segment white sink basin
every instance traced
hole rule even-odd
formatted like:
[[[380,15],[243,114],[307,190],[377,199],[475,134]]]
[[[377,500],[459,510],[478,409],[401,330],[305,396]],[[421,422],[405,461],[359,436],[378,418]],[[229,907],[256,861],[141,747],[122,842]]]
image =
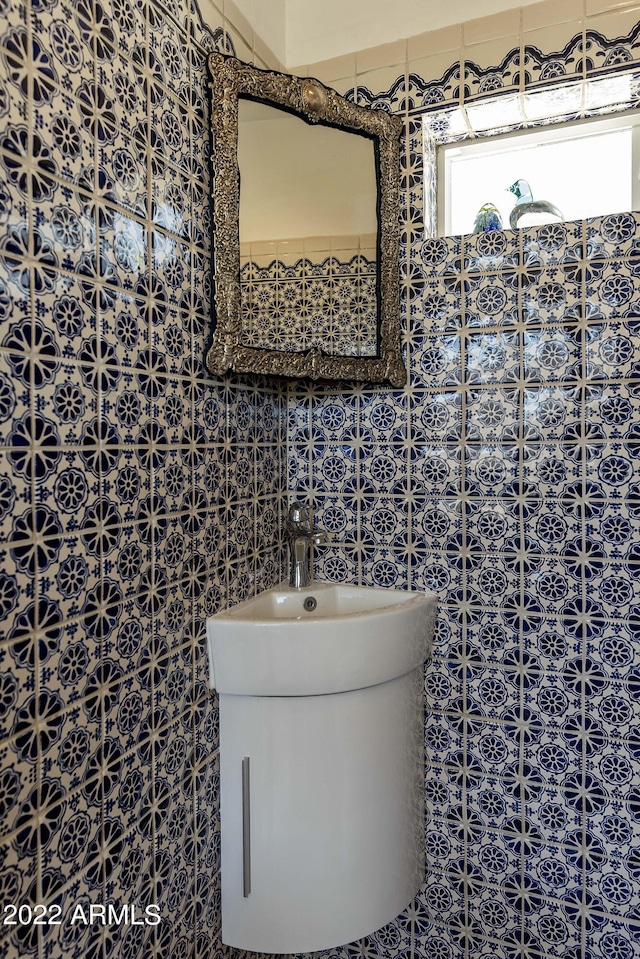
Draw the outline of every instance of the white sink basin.
[[[403,675],[422,664],[428,656],[434,627],[437,597],[430,592],[393,590],[316,582],[307,588],[296,590],[282,584],[207,620],[210,686],[220,693],[250,696],[306,696],[339,692],[372,686]],[[304,604],[313,598],[317,607],[307,612]]]

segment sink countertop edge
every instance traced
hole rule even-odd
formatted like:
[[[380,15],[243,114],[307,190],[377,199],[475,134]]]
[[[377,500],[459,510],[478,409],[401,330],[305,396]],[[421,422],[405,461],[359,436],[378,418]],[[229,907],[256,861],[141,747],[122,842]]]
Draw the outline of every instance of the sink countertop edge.
[[[260,622],[260,617],[243,615],[241,607],[249,609],[270,594],[294,594],[301,597],[312,596],[316,592],[330,588],[341,588],[360,590],[374,590],[378,593],[391,593],[396,592],[402,594],[403,598],[395,602],[369,609],[327,614],[323,616],[314,616],[312,612],[293,617],[284,616],[279,618],[274,617],[269,623],[262,623],[266,626],[279,625],[289,622],[294,623],[304,622],[317,623],[327,619],[333,623],[338,620],[348,620],[373,616],[383,616],[395,611],[400,607],[409,608],[422,602],[432,600],[437,603],[439,598],[435,592],[428,590],[394,590],[381,587],[355,586],[343,583],[315,582],[309,586],[296,590],[285,584],[280,584],[232,606],[209,617],[210,621],[230,621],[256,624]]]
[[[387,609],[397,612],[399,606],[404,612],[405,627],[417,636],[424,630],[422,603],[404,602],[377,611],[326,617],[331,626],[331,633],[326,639],[326,658],[319,670],[317,665],[304,666],[305,655],[313,644],[317,644],[317,637],[294,635],[304,619],[282,619],[260,624],[258,620],[229,617],[224,619],[226,634],[222,638],[215,632],[215,617],[211,617],[207,624],[208,640],[217,678],[222,678],[222,689],[217,692],[235,695],[281,696],[306,696],[345,692],[376,685],[396,678],[423,664],[432,652],[433,622],[428,625],[428,635],[399,652],[393,643],[389,644],[381,633],[372,632],[365,641],[359,640],[351,648],[349,642],[349,625],[356,617],[362,622],[374,614],[379,623]],[[248,665],[246,676],[228,681],[227,656],[232,653],[237,659],[239,646],[247,648],[241,657]],[[419,592],[415,599],[425,599],[430,621],[435,620],[437,595]],[[260,628],[260,641],[256,644],[255,634],[247,637],[242,631],[248,626]],[[279,660],[290,668],[291,676],[279,675]],[[321,625],[323,618],[306,620],[309,624]],[[366,657],[362,657],[362,650],[372,640]],[[285,647],[276,651],[275,643]]]

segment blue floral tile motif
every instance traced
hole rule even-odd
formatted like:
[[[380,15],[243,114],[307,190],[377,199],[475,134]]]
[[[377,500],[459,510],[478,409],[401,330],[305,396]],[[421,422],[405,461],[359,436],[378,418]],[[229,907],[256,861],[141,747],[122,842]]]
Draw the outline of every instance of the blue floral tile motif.
[[[466,343],[466,362],[467,380],[471,383],[509,383],[517,380],[519,375],[518,338],[514,333],[474,333],[468,336]]]
[[[434,386],[453,386],[461,383],[463,376],[461,362],[461,342],[457,336],[430,337],[425,339],[423,347],[414,349],[412,355],[412,361],[416,371],[414,376],[421,382],[426,380]]]
[[[461,325],[459,317],[462,310],[462,299],[460,295],[459,283],[453,277],[440,280],[426,280],[422,285],[422,301],[420,305],[420,312],[416,312],[416,318],[419,323],[422,319],[423,330],[428,333],[436,333],[443,329],[455,330]]]
[[[615,500],[628,497],[633,490],[635,469],[636,451],[635,447],[619,449],[618,444],[607,444],[597,448],[587,466],[587,479],[597,482],[605,498]]]
[[[416,502],[412,511],[412,526],[414,539],[430,543],[437,549],[444,550],[451,539],[459,533],[462,523],[462,511],[459,503],[454,500],[440,499],[421,499]]]
[[[402,396],[397,398],[392,396],[387,397],[367,396],[363,401],[360,412],[360,428],[363,434],[370,438],[375,442],[402,442],[406,434],[406,399]]]
[[[505,493],[517,479],[517,473],[518,463],[515,449],[508,446],[484,445],[480,447],[468,447],[466,461],[466,489],[471,496],[476,497],[498,496]]]
[[[638,280],[634,270],[629,270],[629,264],[613,260],[609,260],[587,286],[587,293],[590,299],[594,299],[601,308],[601,315],[607,318],[613,318],[638,315]]]
[[[636,379],[640,370],[640,362],[635,341],[636,320],[632,319],[625,322],[604,322],[590,326],[586,333],[586,362],[588,375],[595,380],[604,380],[630,377]]]
[[[558,500],[567,516],[578,517],[584,515],[583,504],[591,496],[601,496],[601,490],[585,489],[581,480],[582,449],[579,445],[568,443],[564,445],[550,443],[539,445],[532,445],[525,448],[522,473],[523,481],[523,491],[531,505],[525,508],[525,516],[533,518],[539,511],[543,501]],[[512,491],[513,496],[519,492],[515,486]]]
[[[500,569],[496,569],[494,557],[490,555],[477,559],[471,564],[473,568],[468,570],[467,581],[470,590],[485,608],[494,608],[500,604],[505,591],[515,589],[519,582],[517,572],[510,570],[505,571]]]
[[[595,255],[605,258],[636,257],[637,253],[637,213],[630,212],[609,215],[604,217],[592,218],[585,221],[587,239],[591,245]]]
[[[463,238],[465,256],[468,260],[470,272],[484,272],[508,270],[516,266],[519,260],[519,255],[517,234],[511,231],[492,231],[487,233],[471,234]]]
[[[375,351],[375,345],[362,335],[364,318],[374,309],[375,291],[371,280],[372,262],[366,250],[357,239],[352,251],[341,250],[334,254],[314,254],[313,259],[306,255],[291,263],[277,257],[266,266],[255,260],[244,260],[241,267],[241,297],[249,322],[246,338],[248,344],[258,348],[280,343],[283,349],[310,349],[328,342],[332,351],[342,355],[366,355]]]
[[[393,113],[402,113],[406,107],[406,101],[405,84],[404,75],[396,79],[388,91],[379,93],[372,92],[365,86],[358,85],[356,102],[362,105],[375,109],[383,109]]]
[[[408,77],[408,93],[410,109],[414,111],[421,111],[441,105],[446,101],[457,100],[460,96],[461,74],[461,66],[459,62],[455,62],[445,72],[442,78],[425,80],[418,75],[410,73]]]
[[[569,327],[555,327],[550,325],[544,329],[536,331],[532,330],[524,334],[524,346],[523,355],[525,376],[529,382],[549,382],[562,380],[567,381],[577,380],[581,376],[582,366],[580,358],[581,337],[580,332]]]
[[[536,47],[525,45],[524,50],[524,61],[523,65],[525,85],[529,86],[538,83],[548,83],[581,74],[583,65],[583,46],[582,33],[575,36],[567,43],[562,51],[545,54]]]
[[[538,275],[536,284],[524,291],[523,300],[525,318],[530,325],[539,322],[549,323],[562,320],[575,315],[576,304],[580,302],[581,288],[579,284],[570,283],[565,273],[559,268],[548,267],[541,270]]]
[[[485,95],[514,87],[520,87],[520,49],[513,49],[506,54],[501,63],[490,67],[482,68],[471,61],[463,62],[464,78],[464,99],[468,100],[479,95]]]
[[[495,274],[481,277],[467,293],[465,300],[465,318],[467,326],[474,327],[513,326],[517,321],[517,291],[496,283]]]
[[[456,443],[462,438],[462,414],[463,394],[458,391],[445,391],[441,393],[421,392],[414,393],[411,412],[410,429],[417,442],[424,441],[446,443]]]
[[[344,549],[329,547],[324,549],[320,555],[315,558],[314,568],[317,578],[330,582],[338,582],[342,581],[359,582],[359,565],[357,559],[345,555]]]
[[[608,39],[598,32],[593,30],[586,31],[586,41],[585,50],[587,55],[586,66],[588,70],[596,72],[604,72],[632,63],[637,59],[638,37],[638,28],[636,24],[627,37],[614,38]]]
[[[527,229],[523,241],[523,262],[528,263],[537,263],[545,267],[560,263],[567,254],[567,247],[582,242],[582,224],[564,222],[556,224],[549,224],[539,227],[534,227]]]
[[[561,439],[570,440],[577,437],[582,410],[581,392],[578,387],[550,385],[526,389],[524,395],[524,414],[523,435],[530,442],[548,442]]]
[[[489,391],[477,389],[466,393],[466,426],[467,440],[473,442],[499,441],[503,442],[516,441],[520,434],[519,390],[509,388],[502,390],[493,390]]]
[[[361,567],[362,584],[385,588],[406,588],[408,572],[405,565],[402,554],[396,554],[392,551],[386,550],[380,550],[372,555],[370,559],[363,560]]]
[[[635,423],[637,419],[636,411],[638,400],[638,391],[633,385],[629,386],[621,384],[607,384],[605,385],[595,385],[589,392],[586,402],[586,409],[590,417],[596,412],[603,438],[612,439],[626,439],[632,442],[636,437],[636,430]]]
[[[417,251],[417,257],[423,264],[426,270],[431,274],[438,275],[452,271],[453,256],[460,256],[461,242],[460,238],[452,237],[438,237],[425,239]]]

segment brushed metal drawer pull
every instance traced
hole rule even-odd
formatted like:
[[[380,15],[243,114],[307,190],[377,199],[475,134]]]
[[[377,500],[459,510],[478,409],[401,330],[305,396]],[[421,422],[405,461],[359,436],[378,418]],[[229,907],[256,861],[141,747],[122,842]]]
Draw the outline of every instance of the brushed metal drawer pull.
[[[250,895],[251,889],[251,849],[250,826],[250,757],[244,757],[242,761],[242,829],[243,851],[243,895],[245,899]]]

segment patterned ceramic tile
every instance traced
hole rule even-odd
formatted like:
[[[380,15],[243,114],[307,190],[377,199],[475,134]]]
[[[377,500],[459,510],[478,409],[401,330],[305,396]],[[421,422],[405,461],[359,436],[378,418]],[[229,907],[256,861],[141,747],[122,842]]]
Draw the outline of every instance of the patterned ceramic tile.
[[[592,280],[587,282],[586,295],[589,301],[593,301],[599,306],[602,316],[608,319],[636,315],[638,311],[638,301],[639,297],[638,280],[629,263],[612,259],[606,262],[604,266]]]
[[[567,274],[557,267],[547,267],[540,270],[537,276],[537,283],[524,289],[522,294],[523,317],[529,326],[542,322],[549,324],[575,315],[576,307],[581,301],[581,288],[578,283],[574,284],[568,282]]]
[[[439,106],[447,101],[459,100],[461,92],[461,62],[454,62],[445,72],[441,78],[429,78],[425,79],[411,72],[408,77],[408,92],[412,109],[419,111]]]
[[[437,238],[426,238],[414,252],[416,259],[420,261],[429,274],[437,275],[454,272],[455,257],[460,255],[461,247],[461,238],[455,237],[439,237]]]
[[[251,319],[251,343],[257,346],[266,344],[275,337],[282,342],[284,349],[309,348],[317,344],[313,338],[313,328],[308,323],[309,314],[319,307],[323,317],[318,316],[324,336],[330,337],[335,353],[350,354],[357,350],[366,354],[375,349],[375,345],[365,341],[357,346],[360,326],[357,316],[362,316],[372,309],[372,298],[374,291],[365,276],[372,264],[355,245],[353,252],[341,251],[323,259],[318,256],[295,259],[290,263],[278,258],[267,266],[271,278],[257,279],[265,274],[256,261],[247,260],[242,269],[242,294],[247,312]],[[345,312],[345,304],[350,304],[349,310]],[[354,322],[353,313],[354,308],[357,315]]]
[[[465,394],[465,415],[467,440],[471,442],[507,442],[516,440],[520,432],[519,392],[515,389],[489,390],[476,389]]]
[[[493,232],[470,235],[463,237],[464,255],[470,272],[493,273],[497,271],[509,271],[515,267],[519,260],[519,250],[518,235],[511,231],[491,231]]]
[[[596,380],[616,379],[626,377],[637,379],[640,367],[638,353],[634,339],[635,329],[635,320],[629,320],[625,322],[603,322],[590,325],[586,332],[585,367],[588,376]]]
[[[567,246],[578,243],[582,238],[582,223],[562,222],[564,223],[552,224],[527,229],[523,237],[523,261],[527,264],[537,264],[546,267],[557,263],[561,263],[567,252]]]
[[[637,250],[637,214],[632,212],[609,215],[604,217],[591,218],[585,221],[586,235],[595,256],[606,258],[635,257]]]
[[[495,63],[496,55],[502,53],[505,45],[499,41],[493,41],[488,43],[475,45],[468,48],[469,53],[475,60],[466,60],[463,64],[464,74],[464,97],[465,103],[477,96],[484,96],[500,91],[520,86],[520,52],[519,48],[511,50],[502,58],[501,62]],[[475,59],[479,56],[486,63],[493,63],[496,65],[479,66]]]
[[[525,492],[531,504],[526,507],[528,515],[537,514],[542,500],[561,500],[563,512],[573,517],[581,505],[585,491],[581,481],[581,466],[583,451],[579,445],[569,442],[564,445],[556,444],[530,445],[526,449],[522,470]]]
[[[362,585],[368,585],[387,588],[406,589],[408,584],[407,556],[402,552],[383,549],[377,551],[371,556],[363,560],[361,566]]]
[[[466,482],[467,492],[474,497],[490,497],[504,495],[517,479],[519,466],[516,448],[509,446],[488,445],[480,447],[469,447],[466,452]]]
[[[463,394],[457,391],[450,391],[439,393],[423,392],[417,391],[412,394],[410,413],[410,427],[411,435],[419,442],[429,442],[456,443],[460,441],[462,435],[463,411],[462,413]]]
[[[607,444],[593,448],[593,455],[589,457],[587,465],[587,480],[597,484],[599,492],[606,498],[614,501],[629,497],[635,487],[634,480],[636,450],[634,446],[620,448],[619,444]]]
[[[486,275],[475,281],[473,285],[468,291],[465,300],[465,322],[467,326],[472,327],[514,326],[518,318],[516,306],[517,302],[517,292],[500,283],[496,283],[496,275]],[[511,279],[515,280],[515,274],[508,274]]]
[[[571,38],[563,49],[557,52],[546,54],[533,44],[524,46],[524,84],[528,87],[538,83],[550,83],[562,78],[570,78],[582,74],[583,39],[581,31]]]
[[[441,386],[450,386],[460,384],[463,378],[461,362],[461,343],[459,337],[454,336],[425,338],[422,348],[415,348],[412,353],[412,361],[414,369],[414,381],[421,383],[428,380],[434,387]]]
[[[462,526],[462,511],[461,504],[455,500],[449,499],[420,499],[415,502],[412,511],[412,527],[414,538],[430,544],[437,549],[445,549],[447,543],[460,534]]]
[[[453,330],[457,329],[460,323],[456,318],[462,309],[462,299],[460,293],[460,283],[456,278],[452,277],[447,279],[427,279],[423,285],[423,293],[419,311],[417,315],[422,321],[424,331],[428,333],[438,333],[443,327]]]
[[[524,334],[523,364],[524,374],[528,382],[552,382],[561,380],[570,381],[580,378],[583,367],[581,352],[581,333],[572,326],[564,327],[550,325],[540,330],[530,330]]]
[[[569,953],[573,950],[580,951],[580,935],[575,931],[571,920],[574,920],[577,903],[572,902],[566,910],[555,904],[545,904],[539,911],[534,919],[529,919],[526,923],[526,931],[538,941],[544,944],[545,951],[551,956]]]
[[[517,336],[512,333],[473,333],[468,336],[466,342],[466,355],[465,360],[467,381],[471,383],[507,383],[517,380],[519,376],[519,358]]]
[[[454,605],[461,597],[463,590],[463,570],[452,565],[450,554],[427,550],[416,556],[411,565],[412,587],[416,589],[425,589],[438,593],[441,603]]]

